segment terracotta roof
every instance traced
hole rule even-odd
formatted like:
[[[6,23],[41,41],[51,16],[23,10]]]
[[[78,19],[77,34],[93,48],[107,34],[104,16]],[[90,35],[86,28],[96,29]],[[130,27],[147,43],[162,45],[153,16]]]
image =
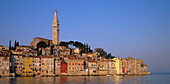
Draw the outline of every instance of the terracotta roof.
[[[41,39],[48,40],[52,41],[52,40],[40,37],[36,37],[33,39]]]

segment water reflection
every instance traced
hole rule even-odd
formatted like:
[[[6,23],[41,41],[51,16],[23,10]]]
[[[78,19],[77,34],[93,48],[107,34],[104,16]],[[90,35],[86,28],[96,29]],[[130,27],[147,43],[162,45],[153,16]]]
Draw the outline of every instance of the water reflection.
[[[138,76],[64,76],[48,77],[18,77],[14,78],[6,77],[0,78],[0,84],[52,84],[50,83],[55,84],[69,84],[67,83],[72,84],[128,84],[126,83],[133,84],[138,84],[155,83],[155,81],[162,83],[162,82],[166,81],[166,83],[167,84],[167,82],[170,83],[170,81],[168,80],[166,80],[170,78],[170,75],[162,76],[163,77],[158,79],[158,76],[156,75],[140,75]]]

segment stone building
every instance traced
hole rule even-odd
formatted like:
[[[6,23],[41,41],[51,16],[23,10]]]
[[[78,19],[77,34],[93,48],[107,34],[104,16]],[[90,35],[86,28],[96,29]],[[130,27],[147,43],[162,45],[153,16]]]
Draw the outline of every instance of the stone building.
[[[109,75],[113,75],[116,74],[116,66],[115,61],[111,60],[109,60],[108,62],[107,60],[108,68],[108,73]]]
[[[55,11],[52,25],[53,29],[53,39],[52,43],[56,45],[60,44],[59,43],[59,24],[60,26],[57,14],[57,10],[55,8]]]
[[[117,74],[122,74],[122,59],[118,57],[119,58],[113,58],[113,59],[116,63],[116,68]]]
[[[122,58],[122,73],[126,73],[125,74],[127,73],[128,63],[127,65],[128,59],[126,58]]]
[[[30,56],[30,59],[31,57],[33,61],[32,62],[32,63],[33,67],[32,65],[34,75],[37,76],[41,76],[41,56]]]
[[[43,56],[47,56],[51,55],[51,48],[49,47],[45,47],[47,48],[42,48],[42,54]]]
[[[59,56],[55,55],[54,54],[54,58],[55,62],[54,61],[55,65],[54,66],[55,68],[54,73],[55,71],[55,75],[60,75],[61,73],[60,74],[61,62],[61,58]]]
[[[88,66],[88,75],[98,75],[97,62],[98,61],[92,60],[88,60],[88,64],[87,62]]]
[[[87,74],[84,69],[84,58],[77,57],[73,56],[68,56],[68,61],[67,59],[68,67],[68,71],[69,75],[83,75]]]
[[[46,46],[51,45],[52,44],[52,40],[44,38],[38,37],[34,38],[33,37],[33,41],[30,43],[30,47],[36,49],[38,44],[40,44],[40,43]]]
[[[135,58],[129,57],[128,56],[128,61],[127,65],[128,63],[127,74],[135,74]]]
[[[19,54],[12,54],[11,57],[11,69],[13,73],[15,73],[16,76],[21,76],[23,72],[22,69],[23,71],[23,56]]]
[[[43,76],[54,75],[54,57],[52,56],[42,56],[41,59],[41,75]]]
[[[5,54],[7,55],[5,55],[0,52],[0,76],[10,76],[10,68],[9,55]]]

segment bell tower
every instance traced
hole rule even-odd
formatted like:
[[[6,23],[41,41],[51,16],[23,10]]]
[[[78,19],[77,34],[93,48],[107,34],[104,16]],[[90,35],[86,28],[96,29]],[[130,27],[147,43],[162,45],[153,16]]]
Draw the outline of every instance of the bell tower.
[[[52,25],[53,29],[53,38],[52,43],[58,45],[59,45],[59,24],[60,26],[58,19],[57,13],[57,9],[55,9],[55,11]]]

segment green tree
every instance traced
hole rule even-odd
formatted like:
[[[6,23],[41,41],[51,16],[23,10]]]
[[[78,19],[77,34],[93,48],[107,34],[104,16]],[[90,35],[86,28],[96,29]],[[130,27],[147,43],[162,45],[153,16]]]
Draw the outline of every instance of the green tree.
[[[99,54],[102,56],[107,56],[107,52],[105,51],[101,48],[95,48],[95,52],[101,53]]]
[[[11,47],[11,39],[9,42],[9,50],[13,49]]]
[[[42,41],[38,43],[37,46],[38,50],[40,48],[46,48],[47,46],[45,42],[43,41]]]

